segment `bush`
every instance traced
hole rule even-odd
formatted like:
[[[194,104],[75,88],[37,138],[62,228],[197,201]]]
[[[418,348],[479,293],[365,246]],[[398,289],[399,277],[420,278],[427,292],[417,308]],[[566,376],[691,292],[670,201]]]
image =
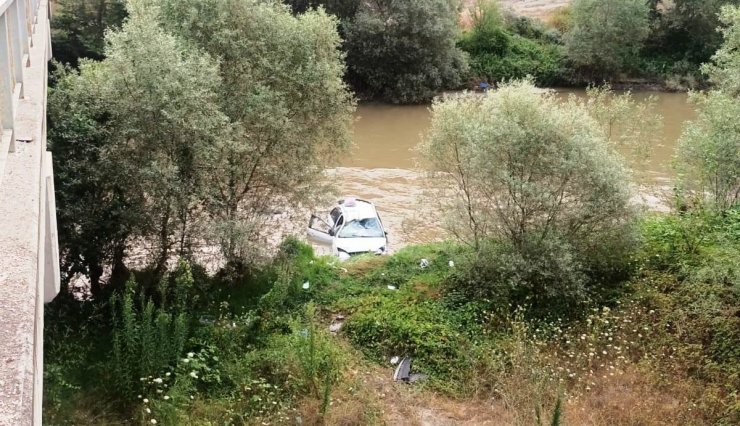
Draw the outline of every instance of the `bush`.
[[[442,380],[461,380],[467,369],[466,363],[468,340],[457,325],[458,313],[445,309],[441,303],[432,300],[416,301],[380,296],[371,296],[363,300],[363,306],[353,313],[345,326],[345,331],[351,342],[377,361],[386,362],[393,356],[409,356],[413,358],[416,372],[431,374],[434,378]]]
[[[491,82],[503,82],[531,76],[537,84],[542,86],[565,84],[569,82],[568,72],[560,46],[525,38],[519,35],[511,35],[502,30],[498,30],[489,34],[467,34],[460,43],[461,48],[471,54],[470,69],[472,75],[482,77]]]
[[[348,77],[359,92],[397,103],[418,103],[428,101],[442,90],[459,88],[467,71],[466,57],[455,45],[458,28],[457,2],[453,0],[418,0],[413,2],[397,0],[381,0],[373,2],[363,2],[353,22],[346,24],[346,39],[345,46],[347,50]]]
[[[165,276],[159,286],[157,304],[152,298],[146,297],[142,287],[138,286],[133,277],[128,281],[122,294],[114,296],[111,300],[113,324],[110,363],[110,369],[114,374],[112,385],[124,396],[131,397],[140,392],[143,384],[141,380],[157,374],[168,368],[173,368],[183,353],[186,341],[190,332],[192,320],[188,314],[190,305],[190,291],[193,285],[193,281],[189,266],[183,260],[172,277]],[[135,304],[135,295],[139,295],[139,304]]]
[[[524,17],[510,17],[505,26],[497,8],[479,6],[473,20],[473,27],[463,35],[458,43],[461,49],[470,54],[470,70],[473,77],[483,78],[490,82],[500,82],[532,76],[539,85],[554,85],[566,82],[566,72],[560,46],[560,35],[557,31],[548,29],[538,22]]]
[[[565,51],[568,58],[587,80],[593,81],[618,76],[618,73],[632,69],[649,31],[648,6],[644,0],[575,0],[571,8],[570,28],[565,38]]]
[[[532,306],[536,308],[529,313],[540,316],[561,316],[578,311],[587,302],[588,294],[587,284],[590,283],[585,264],[576,251],[568,242],[555,238],[547,238],[543,240],[526,241],[523,245],[517,247],[508,242],[487,242],[470,264],[461,264],[461,272],[450,283],[454,291],[461,291],[473,300],[487,300],[501,308],[502,300],[514,306]]]
[[[422,149],[430,168],[433,194],[452,234],[473,248],[479,259],[471,263],[472,268],[488,269],[487,264],[503,256],[508,260],[494,263],[490,273],[467,282],[466,288],[485,287],[475,292],[517,295],[517,301],[528,300],[544,308],[551,304],[571,303],[579,298],[585,301],[591,293],[619,279],[619,272],[627,269],[630,251],[634,242],[633,224],[635,212],[630,202],[629,178],[625,171],[621,157],[608,142],[608,136],[597,119],[593,102],[580,103],[575,100],[564,104],[552,94],[538,94],[530,82],[514,82],[487,96],[464,95],[451,97],[433,104],[432,130]]]
[[[740,114],[740,100],[721,91],[713,91],[703,95],[694,95],[693,99],[698,105],[698,119],[685,125],[678,145],[677,166],[681,185],[689,197],[701,202],[705,201],[721,210],[740,204],[740,132],[736,119]]]

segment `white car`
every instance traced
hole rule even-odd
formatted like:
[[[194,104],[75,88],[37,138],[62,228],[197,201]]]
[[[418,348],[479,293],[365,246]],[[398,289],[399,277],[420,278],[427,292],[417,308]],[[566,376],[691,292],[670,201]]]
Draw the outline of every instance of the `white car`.
[[[387,234],[374,205],[368,201],[352,198],[346,198],[338,201],[337,205],[329,212],[325,221],[314,214],[310,220],[308,228],[308,235],[313,242],[324,246],[331,247],[331,253],[345,260],[353,255],[367,253],[386,254],[388,250]]]

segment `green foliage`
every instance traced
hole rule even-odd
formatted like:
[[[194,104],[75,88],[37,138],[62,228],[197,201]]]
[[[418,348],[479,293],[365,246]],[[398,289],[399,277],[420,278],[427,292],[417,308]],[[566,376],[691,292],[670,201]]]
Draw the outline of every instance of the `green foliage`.
[[[740,100],[721,91],[713,91],[706,94],[695,94],[692,99],[698,106],[698,119],[685,125],[679,142],[676,168],[679,173],[681,185],[691,200],[706,201],[722,210],[740,203],[740,129],[737,118],[740,113]]]
[[[736,98],[740,97],[740,77],[737,70],[740,69],[740,6],[727,6],[722,9],[720,17],[721,21],[724,26],[721,30],[724,37],[724,42],[721,47],[712,58],[714,64],[706,64],[703,69],[709,76],[713,83],[727,94]]]
[[[228,133],[215,141],[207,185],[210,189],[203,200],[210,216],[207,225],[209,239],[219,243],[227,260],[233,262],[246,262],[264,254],[262,240],[265,231],[274,229],[267,223],[274,206],[313,205],[326,191],[320,181],[324,168],[335,161],[349,144],[349,127],[354,106],[352,97],[342,79],[345,70],[336,19],[321,11],[310,11],[295,17],[279,1],[235,0],[158,0],[162,12],[159,17],[164,27],[184,40],[195,50],[203,49],[219,59],[217,80],[222,82],[218,89],[219,108],[229,119]]]
[[[109,261],[120,270],[129,238],[138,237],[148,240],[158,273],[163,272],[165,263],[175,250],[182,255],[190,255],[195,222],[193,212],[203,188],[209,152],[225,121],[214,104],[217,82],[216,65],[210,57],[197,51],[186,51],[182,43],[159,28],[153,16],[154,11],[135,2],[129,2],[131,15],[121,30],[108,32],[106,58],[102,62],[83,61],[78,72],[66,71],[58,75],[57,85],[50,95],[50,148],[54,154],[60,202],[60,233],[65,236],[62,249],[70,272],[83,272],[91,277],[93,295],[98,297],[99,278]]]
[[[127,14],[124,0],[61,0],[56,2],[54,16],[51,22],[51,37],[54,58],[63,64],[78,65],[80,59],[86,58],[98,60],[104,58],[105,32],[108,28],[116,29],[120,27]]]
[[[188,294],[193,283],[188,265],[182,261],[173,277],[165,276],[158,288],[158,303],[146,297],[133,278],[128,281],[122,295],[116,295],[111,300],[113,322],[110,364],[114,377],[112,384],[118,389],[121,395],[131,397],[141,391],[142,381],[167,369],[175,366],[183,352],[190,330],[192,320],[188,314],[190,303]],[[139,295],[138,304],[134,299]]]
[[[634,237],[631,229],[635,213],[629,201],[628,177],[620,158],[597,119],[591,115],[592,105],[574,100],[564,104],[551,94],[538,93],[529,81],[507,84],[489,96],[461,95],[434,102],[431,134],[422,149],[430,167],[432,191],[452,233],[474,249],[480,261],[471,263],[473,276],[486,269],[492,273],[472,280],[463,278],[467,288],[493,291],[499,282],[530,298],[568,303],[586,297],[586,283],[595,286],[608,284],[601,279],[617,277],[625,268]],[[505,253],[510,254],[504,262],[495,261]],[[592,281],[583,278],[587,272]]]
[[[48,100],[49,148],[53,153],[62,278],[65,284],[75,273],[83,273],[89,277],[93,296],[97,297],[100,293],[104,265],[114,265],[114,271],[120,269],[126,240],[134,231],[136,221],[133,212],[138,210],[140,201],[126,193],[125,174],[112,158],[106,155],[106,148],[114,128],[101,93],[91,91],[86,78],[64,67],[58,67],[53,77],[58,83],[50,89]]]
[[[563,58],[559,44],[559,34],[555,31],[545,29],[543,25],[526,18],[514,18],[506,25],[494,2],[483,2],[474,9],[472,28],[463,35],[458,44],[460,48],[470,54],[470,67],[471,75],[493,82],[500,82],[532,76],[538,84],[553,85],[565,82],[565,72]]]
[[[337,16],[341,21],[352,20],[360,6],[361,2],[360,0],[284,0],[284,3],[288,4],[294,13],[299,14],[315,8],[322,7],[326,10],[327,13]]]
[[[740,407],[733,403],[736,390],[740,383],[740,323],[738,308],[740,301],[740,210],[688,212],[679,216],[659,217],[648,220],[643,228],[644,244],[640,254],[646,275],[636,293],[657,317],[653,319],[653,329],[667,331],[651,337],[650,342],[654,350],[664,351],[672,356],[668,367],[675,374],[681,374],[678,367],[686,363],[690,377],[701,380],[707,395],[716,395],[717,401],[707,398],[701,400],[702,408],[720,424],[734,424],[740,417]]]
[[[637,57],[649,33],[648,6],[644,0],[575,0],[571,7],[570,29],[565,37],[565,55],[588,81],[597,81],[601,79],[617,77],[620,72],[628,71],[633,68]]]
[[[537,84],[545,86],[567,83],[567,72],[561,47],[555,44],[529,39],[516,34],[510,34],[501,29],[486,34],[472,31],[464,36],[460,43],[461,48],[471,54],[470,65],[471,74],[493,82],[502,82],[531,76]]]
[[[562,423],[562,397],[560,394],[556,400],[556,404],[553,410],[552,418],[549,426],[560,426]],[[536,416],[537,426],[543,426],[541,413],[541,409],[538,404],[536,407]]]
[[[393,356],[412,356],[416,371],[434,375],[437,379],[459,379],[465,368],[464,362],[467,345],[467,338],[458,330],[458,314],[445,308],[441,303],[432,300],[415,301],[399,297],[390,297],[376,296],[363,299],[363,306],[355,311],[346,325],[346,333],[350,340],[377,361],[386,361]]]
[[[325,332],[319,331],[315,318],[316,314],[316,307],[312,304],[308,304],[305,311],[306,321],[306,327],[299,330],[294,337],[293,343],[303,382],[308,391],[321,401],[320,412],[323,416],[328,411],[332,389],[338,380],[341,367],[341,357],[336,348],[330,341]]]
[[[396,103],[416,103],[428,101],[442,90],[458,88],[467,70],[466,58],[455,45],[458,28],[457,0],[380,0],[375,2],[363,2],[353,22],[346,25],[346,42],[348,70],[348,78],[360,92]]]
[[[131,240],[148,250],[148,264],[160,276],[173,255],[192,257],[202,243],[220,244],[223,256],[233,265],[255,263],[264,253],[262,241],[274,205],[314,204],[324,192],[320,173],[348,144],[348,129],[354,102],[341,79],[344,69],[335,20],[321,12],[310,12],[296,17],[276,1],[267,2],[164,0],[157,2],[128,1],[129,18],[121,28],[106,33],[106,58],[99,62],[83,61],[78,72],[63,69],[57,76],[57,86],[50,95],[50,144],[58,171],[61,231],[66,275],[82,273],[90,277],[94,297],[100,297],[102,271],[112,264],[114,276],[125,276],[125,259]]]
[[[737,0],[652,0],[648,2],[651,9],[651,32],[647,44],[646,56],[667,56],[671,62],[685,61],[697,66],[708,61],[721,45],[721,34],[716,30],[720,25],[719,15],[724,5],[740,4]]]

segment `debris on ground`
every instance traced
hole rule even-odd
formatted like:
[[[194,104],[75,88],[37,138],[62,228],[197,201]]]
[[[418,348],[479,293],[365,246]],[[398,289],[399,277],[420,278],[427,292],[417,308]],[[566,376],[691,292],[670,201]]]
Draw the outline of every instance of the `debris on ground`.
[[[400,362],[396,368],[393,377],[394,381],[399,381],[410,384],[413,383],[423,381],[427,379],[427,375],[419,373],[411,373],[412,359],[406,355]],[[394,364],[398,361],[398,357],[394,357],[391,359],[391,363]]]
[[[345,316],[341,314],[337,314],[333,319],[329,327],[329,331],[333,334],[335,334],[341,329],[343,325],[345,320]]]
[[[390,290],[396,290],[397,288],[397,287],[392,285],[388,285],[387,288]]]
[[[304,290],[308,290],[310,287],[310,283],[307,281],[303,283],[302,287]]]
[[[423,270],[424,269],[430,266],[430,262],[428,259],[424,258],[420,260],[420,266]]]
[[[394,381],[401,381],[408,382],[410,374],[411,362],[413,361],[408,357],[404,357],[400,362],[396,368],[393,377]]]

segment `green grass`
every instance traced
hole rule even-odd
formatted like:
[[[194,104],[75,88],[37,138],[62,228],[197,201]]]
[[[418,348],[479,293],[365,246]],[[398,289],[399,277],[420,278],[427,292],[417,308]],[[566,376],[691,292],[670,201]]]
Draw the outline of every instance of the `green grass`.
[[[525,400],[542,391],[553,401],[561,386],[548,386],[549,380],[564,379],[566,389],[577,393],[580,383],[553,369],[562,365],[573,370],[594,368],[584,344],[601,337],[602,326],[590,321],[605,321],[625,340],[634,343],[621,365],[648,365],[690,389],[708,389],[708,394],[686,394],[704,419],[731,424],[740,414],[734,391],[740,386],[740,213],[736,210],[721,213],[702,213],[652,217],[642,224],[642,248],[635,255],[636,273],[617,295],[611,311],[594,306],[598,314],[576,316],[553,324],[529,320],[523,311],[500,301],[469,300],[451,291],[450,285],[469,263],[468,250],[451,243],[410,246],[390,256],[361,256],[342,263],[332,257],[316,257],[310,247],[293,240],[286,241],[272,263],[260,270],[233,270],[206,281],[200,275],[192,289],[198,296],[190,313],[198,324],[184,350],[194,354],[190,361],[170,366],[170,400],[163,400],[150,384],[142,386],[142,395],[154,401],[143,407],[140,399],[130,400],[103,385],[112,379],[109,366],[111,325],[104,305],[61,300],[47,308],[45,418],[47,424],[138,422],[147,406],[162,420],[188,424],[246,424],[256,419],[275,421],[288,418],[312,405],[316,416],[331,416],[331,396],[349,386],[345,366],[368,361],[387,368],[390,356],[413,356],[415,371],[429,375],[425,389],[460,398],[520,386],[513,398]],[[337,338],[328,335],[327,325],[339,312],[348,318]],[[646,330],[621,327],[623,319],[646,325]],[[362,391],[351,398],[368,398]],[[603,350],[612,350],[605,340]]]

